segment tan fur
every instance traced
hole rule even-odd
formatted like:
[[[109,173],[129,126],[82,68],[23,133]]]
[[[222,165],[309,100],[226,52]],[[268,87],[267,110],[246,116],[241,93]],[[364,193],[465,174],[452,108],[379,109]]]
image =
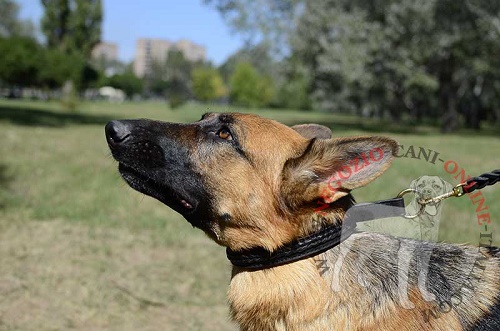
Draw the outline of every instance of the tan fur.
[[[258,116],[247,114],[239,114],[238,119],[238,125],[235,130],[239,136],[244,150],[249,151],[250,164],[243,162],[236,153],[227,151],[196,150],[197,156],[200,161],[198,165],[202,173],[212,173],[206,180],[216,198],[217,209],[222,214],[231,214],[231,222],[220,222],[214,225],[214,234],[210,236],[220,244],[236,249],[241,249],[259,246],[274,250],[280,245],[295,238],[298,228],[297,224],[286,222],[281,212],[281,206],[275,204],[276,200],[280,202],[279,189],[281,170],[289,157],[298,156],[307,147],[307,140],[288,127],[274,121],[268,121],[262,122]],[[288,132],[288,135],[276,135],[275,132]],[[242,235],[249,240],[241,240]]]
[[[311,258],[272,268],[250,271],[234,267],[228,293],[232,317],[244,331],[371,330],[463,330],[465,325],[469,328],[488,313],[500,293],[500,260],[476,249],[464,246],[430,244],[378,234],[360,233],[352,236],[337,247]],[[277,122],[248,114],[208,114],[200,122],[181,126],[168,123],[165,135],[177,140],[189,149],[195,173],[202,175],[204,188],[210,193],[211,209],[210,222],[204,229],[208,236],[218,243],[235,251],[261,246],[271,252],[292,241],[318,230],[325,225],[340,222],[351,202],[350,191],[367,184],[382,174],[389,166],[397,150],[397,143],[392,139],[381,137],[362,137],[327,139],[331,133],[327,128],[311,125],[290,128]],[[422,249],[435,254],[430,273],[442,275],[450,289],[446,293],[441,285],[427,284],[443,298],[454,292],[461,294],[461,301],[448,312],[428,319],[428,312],[435,308],[436,303],[424,300],[417,286],[418,265],[413,254],[397,254],[406,246],[411,253]],[[240,152],[231,143],[203,144],[198,130],[207,122],[218,123],[219,116],[225,116],[225,123],[240,146]],[[398,296],[398,264],[401,260],[411,266],[408,278],[408,299],[415,307],[406,309]],[[328,270],[323,273],[318,268],[318,260],[328,264]],[[371,161],[362,167],[357,163],[369,157]],[[318,205],[326,206],[319,215],[316,209]],[[332,179],[341,176],[332,189]],[[476,261],[479,267],[471,268]]]
[[[457,305],[450,312],[438,313],[438,318],[430,316],[427,320],[424,315],[434,309],[437,313],[436,302],[425,302],[415,285],[411,288],[409,296],[415,307],[411,309],[405,309],[397,302],[386,299],[375,304],[357,280],[357,272],[354,261],[358,258],[355,253],[350,253],[342,269],[339,291],[333,293],[331,286],[333,276],[331,272],[321,275],[313,258],[286,265],[264,270],[248,271],[234,267],[228,295],[233,318],[240,323],[242,330],[280,330],[274,326],[277,322],[286,330],[423,330],[463,330],[457,314],[467,315],[473,321],[481,318],[493,303],[495,294],[499,293],[498,272],[500,265],[497,260],[489,260],[483,272],[471,278],[475,292],[469,294],[465,282],[461,292],[463,296],[463,302],[452,301]],[[339,253],[337,248],[316,258],[336,261]],[[366,245],[364,235],[357,235],[351,240],[360,241],[360,245]],[[386,281],[382,279],[369,285],[382,291],[381,282]]]
[[[229,297],[233,318],[239,322],[243,330],[276,330],[276,324],[281,325],[284,330],[296,331],[305,330],[462,330],[455,313],[444,314],[442,318],[428,322],[424,321],[422,311],[431,307],[428,303],[422,300],[416,289],[411,292],[411,299],[418,304],[415,309],[408,310],[395,305],[382,306],[379,311],[372,312],[367,311],[366,304],[363,300],[363,290],[354,281],[341,292],[333,295],[329,286],[320,276],[311,260],[266,270],[251,272],[242,272],[235,268],[229,291]],[[374,314],[378,317],[374,319],[370,314]]]

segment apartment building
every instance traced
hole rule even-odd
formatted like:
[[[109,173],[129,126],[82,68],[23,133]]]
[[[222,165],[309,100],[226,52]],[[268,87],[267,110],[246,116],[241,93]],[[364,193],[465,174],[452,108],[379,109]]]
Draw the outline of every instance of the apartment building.
[[[161,63],[166,61],[169,51],[174,49],[182,52],[185,58],[191,61],[204,61],[206,57],[206,50],[204,46],[196,44],[188,40],[181,40],[177,42],[172,42],[167,40],[142,38],[136,42],[136,51],[134,63],[134,73],[139,77],[144,77],[151,71],[152,63],[156,61]]]
[[[118,59],[118,45],[114,43],[104,42],[99,42],[93,49],[91,55],[92,58],[98,60],[104,60],[108,62],[113,61],[117,61]]]

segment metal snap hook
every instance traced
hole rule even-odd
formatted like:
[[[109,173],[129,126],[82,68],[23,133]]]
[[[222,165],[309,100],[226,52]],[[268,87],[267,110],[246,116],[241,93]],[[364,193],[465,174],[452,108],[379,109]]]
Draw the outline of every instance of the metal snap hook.
[[[402,216],[408,219],[413,219],[417,217],[422,214],[425,209],[425,204],[421,204],[418,200],[417,202],[419,203],[420,207],[420,208],[416,214],[412,215],[404,215]],[[412,193],[417,194],[418,192],[416,189],[408,188],[398,193],[397,198],[401,198],[405,195],[409,193]]]

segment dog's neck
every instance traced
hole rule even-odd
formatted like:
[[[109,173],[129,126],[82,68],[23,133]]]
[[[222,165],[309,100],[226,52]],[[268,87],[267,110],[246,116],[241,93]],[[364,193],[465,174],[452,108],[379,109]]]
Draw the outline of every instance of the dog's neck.
[[[355,205],[355,200],[351,194],[350,194],[330,204],[325,204],[319,201],[317,203],[317,207],[313,206],[308,208],[309,211],[297,221],[299,225],[297,238],[302,238],[318,232],[327,227],[341,223],[348,209]]]
[[[350,194],[329,205],[324,206],[321,210],[310,208],[313,212],[305,215],[305,220],[295,220],[300,226],[295,240],[281,244],[277,250],[271,252],[262,247],[256,247],[240,251],[235,251],[228,248],[226,252],[228,258],[234,265],[252,270],[270,268],[304,259],[318,254],[337,245],[343,240],[349,237],[355,231],[355,224],[350,224],[343,227],[342,220],[345,215],[347,210],[354,205],[354,200]]]
[[[333,248],[351,236],[356,230],[357,223],[381,218],[400,216],[405,214],[404,201],[401,197],[373,202],[357,204],[345,209],[341,208],[341,213],[337,204],[335,215],[342,215],[342,221],[338,221],[334,218],[332,224],[323,225],[323,223],[318,223],[319,230],[313,231],[308,235],[294,240],[284,244],[274,251],[269,251],[262,247],[257,247],[250,249],[236,251],[229,248],[226,251],[228,259],[236,266],[252,270],[271,268],[309,258],[313,257],[325,251]],[[353,204],[353,199],[350,198],[342,202],[348,204]],[[322,217],[327,220],[332,218]]]

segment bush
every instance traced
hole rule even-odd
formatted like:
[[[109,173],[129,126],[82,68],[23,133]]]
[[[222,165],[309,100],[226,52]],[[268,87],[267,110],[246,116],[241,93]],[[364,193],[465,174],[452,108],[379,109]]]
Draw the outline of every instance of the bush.
[[[226,95],[226,89],[224,85],[222,77],[216,69],[205,67],[200,67],[193,70],[192,75],[192,88],[194,96],[198,100],[206,102],[211,101],[222,98]]]
[[[230,80],[231,82],[231,91],[230,96],[231,102],[241,106],[254,107],[260,107],[268,105],[273,100],[274,90],[272,81],[270,78],[261,76],[250,63],[245,62],[238,63]]]
[[[52,89],[62,87],[65,82],[69,80],[76,82],[80,82],[80,77],[84,69],[85,61],[81,56],[75,54],[69,55],[56,49],[46,49],[43,54],[43,65],[40,70],[40,81],[41,85]]]
[[[40,61],[43,51],[40,45],[34,39],[26,37],[16,37],[4,38],[0,37],[0,80],[1,80],[10,85],[25,86],[37,86],[39,82],[39,73],[42,66],[42,61]]]
[[[121,74],[116,74],[112,76],[108,79],[107,85],[111,86],[115,88],[123,90],[127,97],[132,98],[136,94],[142,94],[144,87],[143,81],[137,77],[136,77],[134,73],[130,71],[128,71]]]
[[[277,106],[292,109],[308,110],[312,107],[310,98],[308,94],[308,90],[309,84],[308,80],[303,76],[297,76],[291,78],[287,81],[282,84],[277,92],[276,101]]]
[[[169,104],[172,109],[176,109],[185,103],[190,97],[189,88],[185,82],[181,79],[173,78],[169,83],[169,87],[167,91],[168,94]]]

